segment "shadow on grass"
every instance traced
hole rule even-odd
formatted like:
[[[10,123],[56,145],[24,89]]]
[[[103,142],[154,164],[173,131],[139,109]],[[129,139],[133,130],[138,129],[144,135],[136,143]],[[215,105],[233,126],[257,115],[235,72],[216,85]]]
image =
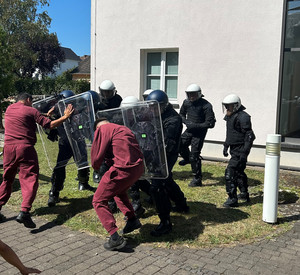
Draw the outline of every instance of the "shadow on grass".
[[[42,184],[48,184],[51,180],[51,178],[41,174],[39,176],[39,183]],[[14,181],[12,188],[12,192],[15,192],[20,190],[20,184],[19,179],[15,178]],[[1,173],[0,175],[0,184],[1,184],[3,179],[3,175]],[[42,182],[44,181],[45,183]]]
[[[51,182],[51,177],[41,174],[39,176],[39,180],[40,184],[47,184]]]
[[[289,204],[297,202],[297,201],[299,198],[299,197],[296,193],[292,192],[284,191],[285,190],[280,190],[278,196],[278,203],[281,204]]]
[[[20,190],[20,183],[18,179],[14,179],[13,185],[12,188],[12,192],[16,192],[16,191]],[[3,179],[3,169],[0,174],[0,184],[2,183]]]
[[[292,215],[280,218],[277,219],[277,224],[282,224],[287,222],[296,221],[300,220],[300,214],[294,214],[296,215]]]
[[[221,224],[230,223],[248,218],[249,214],[237,208],[232,208],[228,209],[224,208],[217,208],[216,205],[210,203],[196,202],[187,202],[190,207],[190,212],[187,214],[172,213],[171,217],[171,221],[173,225],[173,229],[171,233],[157,237],[151,237],[150,232],[156,228],[157,224],[144,223],[140,231],[138,238],[131,237],[130,235],[126,236],[129,244],[132,247],[136,246],[142,243],[161,242],[193,242],[199,235],[203,233],[205,226],[204,224]],[[151,213],[156,214],[154,209]],[[146,215],[150,214],[147,211]]]
[[[207,186],[225,186],[225,178],[224,176],[220,177],[214,177],[214,174],[209,172],[203,172],[202,176],[203,178],[203,183]],[[174,180],[191,181],[193,177],[191,171],[172,171]],[[260,180],[257,180],[252,178],[248,178],[248,185],[251,186],[259,186],[263,184]]]
[[[51,214],[55,214],[58,216],[53,220],[43,225],[39,228],[33,230],[30,232],[34,234],[42,232],[55,226],[64,224],[67,220],[71,219],[71,218],[79,213],[89,210],[93,207],[92,205],[92,201],[93,195],[91,195],[91,196],[83,198],[64,198],[60,199],[60,202],[67,203],[66,205],[62,205],[58,204],[54,207],[42,207],[35,210],[35,213],[39,216],[47,215]]]

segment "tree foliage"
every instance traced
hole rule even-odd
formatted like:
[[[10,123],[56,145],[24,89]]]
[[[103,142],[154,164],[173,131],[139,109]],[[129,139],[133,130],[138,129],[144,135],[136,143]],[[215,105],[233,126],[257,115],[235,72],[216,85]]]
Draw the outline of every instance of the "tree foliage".
[[[72,90],[76,94],[78,94],[90,90],[90,83],[85,80],[76,81],[72,80],[72,76],[69,70],[60,75],[55,78],[46,77],[41,80],[39,80],[32,78],[20,78],[15,82],[15,86],[17,93],[23,92],[27,92],[34,95],[38,95],[42,94],[47,95],[54,95],[59,93],[64,90]]]
[[[17,76],[22,78],[31,77],[37,72],[43,75],[53,72],[54,65],[64,61],[64,54],[60,47],[56,34],[49,33],[49,29],[51,22],[51,18],[48,16],[47,11],[38,12],[39,6],[42,11],[42,8],[49,5],[49,0],[0,0],[0,24],[6,33],[7,35],[7,41],[13,53],[14,65],[13,71]]]
[[[12,75],[13,62],[11,56],[12,54],[7,42],[7,36],[3,29],[2,29],[0,25],[0,100],[1,100],[10,94],[13,90],[13,73]]]

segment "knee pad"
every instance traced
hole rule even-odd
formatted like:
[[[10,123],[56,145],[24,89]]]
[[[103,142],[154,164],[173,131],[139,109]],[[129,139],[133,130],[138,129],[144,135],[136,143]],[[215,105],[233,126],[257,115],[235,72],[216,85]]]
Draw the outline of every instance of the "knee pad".
[[[190,158],[189,158],[191,163],[194,162],[194,163],[198,163],[200,160],[200,158],[199,153],[195,154],[196,153],[190,153]]]
[[[234,170],[235,169],[230,168],[226,168],[225,171],[225,180],[228,181],[233,181],[235,177],[235,173],[236,174]]]
[[[230,192],[230,194],[236,191],[237,184],[236,179],[236,174],[234,170],[235,169],[229,168],[228,167],[225,171],[226,188],[226,192],[229,194]]]

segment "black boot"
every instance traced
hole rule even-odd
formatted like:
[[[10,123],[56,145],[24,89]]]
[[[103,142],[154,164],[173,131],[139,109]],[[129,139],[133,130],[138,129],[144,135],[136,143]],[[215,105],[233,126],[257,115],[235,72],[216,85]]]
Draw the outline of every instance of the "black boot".
[[[93,179],[94,183],[98,183],[97,184],[100,182],[100,178],[99,171],[94,170],[93,173]]]
[[[197,187],[202,186],[202,166],[200,157],[198,156],[191,155],[190,159],[192,171],[194,177],[188,186],[191,187]]]
[[[119,250],[125,247],[126,243],[125,239],[121,236],[116,233],[114,235],[109,238],[108,242],[104,243],[104,248],[110,251]],[[115,236],[116,234],[116,238]]]
[[[242,192],[236,197],[239,197],[237,198],[247,202],[251,202],[250,201],[249,193],[247,192]]]
[[[182,205],[177,205],[173,207],[172,207],[171,211],[173,212],[182,213],[188,213],[189,211],[189,207],[188,205],[180,206]]]
[[[138,218],[136,217],[134,218],[129,220],[128,219],[126,224],[122,231],[121,232],[122,234],[126,234],[131,232],[137,229],[141,228],[142,225],[141,224]]]
[[[132,201],[132,205],[136,216],[139,218],[145,213],[145,208],[143,208],[140,202],[141,201]]]
[[[184,166],[190,163],[190,162],[184,159],[178,162],[180,163],[177,163],[181,166]]]
[[[91,186],[86,182],[79,182],[78,186],[78,190],[82,191],[83,190],[87,190],[95,192],[96,190],[97,189]]]
[[[29,212],[20,211],[19,215],[17,216],[16,221],[20,223],[23,223],[25,227],[30,228],[35,228],[36,226],[36,224],[32,221],[31,216]]]
[[[226,208],[234,207],[238,207],[239,206],[238,203],[238,199],[233,197],[232,198],[228,197],[228,199],[224,202],[223,206]]]
[[[54,207],[56,204],[57,203],[59,202],[59,192],[54,192],[50,190],[49,193],[48,206],[50,207]]]
[[[188,186],[191,187],[198,187],[202,186],[202,179],[200,178],[196,178],[196,177],[193,179],[192,180],[189,184]]]
[[[166,221],[161,221],[160,223],[155,230],[151,231],[151,233],[150,234],[155,237],[158,237],[164,234],[167,234],[172,231],[172,225],[170,221],[171,220],[164,220]]]

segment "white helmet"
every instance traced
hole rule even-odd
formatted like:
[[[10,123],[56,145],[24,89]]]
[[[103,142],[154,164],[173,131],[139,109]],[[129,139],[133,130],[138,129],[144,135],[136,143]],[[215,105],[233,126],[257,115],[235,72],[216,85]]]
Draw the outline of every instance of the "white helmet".
[[[101,96],[107,99],[109,99],[113,97],[116,93],[116,89],[114,83],[110,80],[106,80],[102,81],[99,87],[100,93]]]
[[[241,106],[241,100],[238,95],[233,94],[229,94],[231,95],[227,95],[223,100],[222,102],[223,108],[223,110],[224,112],[226,108],[227,110],[226,105],[234,104],[233,105],[233,112],[239,111],[238,110]]]
[[[138,101],[139,103],[139,99],[134,96],[128,96],[126,97],[122,100],[122,101],[120,105],[120,107],[130,107],[135,106]]]
[[[146,89],[148,90],[144,91],[143,95],[143,99],[146,100],[147,96],[154,90],[152,89]]]
[[[110,80],[105,80],[101,82],[100,87],[101,90],[111,90],[115,89],[115,87],[114,83]]]
[[[193,96],[196,92],[197,94],[197,98],[192,100],[193,101],[198,99],[199,98],[203,97],[203,94],[202,94],[200,86],[196,84],[190,84],[187,88],[185,92],[186,92],[187,96],[187,98],[190,100],[193,92]]]

